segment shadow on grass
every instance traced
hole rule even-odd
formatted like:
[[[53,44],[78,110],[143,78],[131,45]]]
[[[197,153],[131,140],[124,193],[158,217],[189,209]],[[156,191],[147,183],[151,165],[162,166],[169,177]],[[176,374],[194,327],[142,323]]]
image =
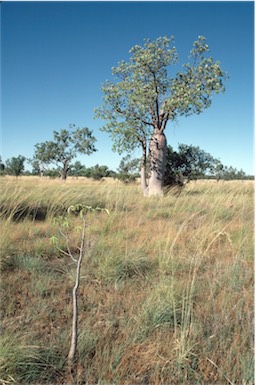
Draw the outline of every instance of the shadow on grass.
[[[67,208],[62,205],[56,206],[53,208],[49,207],[45,205],[46,206],[21,206],[6,210],[0,210],[1,211],[1,216],[6,219],[10,219],[12,221],[16,222],[20,222],[26,220],[37,221],[41,222],[44,221],[49,217],[57,216],[62,215],[66,212]]]

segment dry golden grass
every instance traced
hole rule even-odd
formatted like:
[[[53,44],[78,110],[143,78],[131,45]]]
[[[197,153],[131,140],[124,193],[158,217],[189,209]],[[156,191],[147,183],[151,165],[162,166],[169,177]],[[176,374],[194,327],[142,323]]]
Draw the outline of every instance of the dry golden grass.
[[[69,344],[72,311],[71,294],[74,273],[70,261],[56,250],[50,239],[58,231],[51,218],[64,213],[71,204],[81,203],[108,208],[110,216],[98,214],[90,227],[93,246],[83,264],[79,303],[80,307],[78,356],[75,371],[74,384],[188,384],[234,384],[253,385],[254,379],[253,326],[254,212],[252,182],[222,182],[206,181],[191,183],[178,195],[173,192],[160,199],[142,197],[138,185],[127,185],[111,180],[97,182],[85,179],[68,179],[66,183],[55,180],[32,178],[9,179],[2,178],[0,205],[2,234],[1,243],[3,330],[0,378],[3,384],[63,384],[66,380],[65,365]],[[77,221],[74,217],[74,228]]]

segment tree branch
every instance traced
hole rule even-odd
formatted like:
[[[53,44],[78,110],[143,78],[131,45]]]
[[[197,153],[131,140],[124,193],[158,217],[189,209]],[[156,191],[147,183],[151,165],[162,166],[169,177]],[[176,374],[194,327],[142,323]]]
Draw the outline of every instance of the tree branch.
[[[175,111],[176,107],[177,106],[174,106],[170,108],[165,112],[164,113],[164,109],[166,102],[165,100],[163,103],[162,110],[160,112],[160,133],[164,133],[163,132],[165,129],[168,121],[171,117],[172,113]]]
[[[66,243],[66,245],[68,252],[66,252],[60,248],[58,246],[59,251],[60,251],[65,255],[71,257],[72,260],[77,263],[77,261],[73,256],[69,246],[69,239],[67,235],[60,229],[62,228],[59,228],[59,232],[64,239],[65,239]]]
[[[145,121],[145,120],[140,118],[136,116],[132,117],[136,120],[138,120],[142,122],[143,124],[152,126],[153,128],[154,126],[154,124],[150,122]]]
[[[163,119],[161,126],[160,133],[162,134],[164,131],[166,127],[169,117],[169,113],[168,111],[165,115],[165,117]]]
[[[141,121],[143,124],[153,126],[154,128],[154,124],[150,122],[146,121],[143,119],[139,117],[134,114],[128,114],[128,116],[132,117],[133,119]],[[119,108],[120,107],[117,107],[115,108],[116,112],[117,112],[123,115],[126,115],[127,116],[127,113]]]
[[[153,75],[155,88],[156,95],[157,95],[155,99],[156,112],[157,118],[157,123],[159,129],[161,125],[160,120],[159,109],[158,96],[159,94],[157,85],[155,72],[151,71]]]

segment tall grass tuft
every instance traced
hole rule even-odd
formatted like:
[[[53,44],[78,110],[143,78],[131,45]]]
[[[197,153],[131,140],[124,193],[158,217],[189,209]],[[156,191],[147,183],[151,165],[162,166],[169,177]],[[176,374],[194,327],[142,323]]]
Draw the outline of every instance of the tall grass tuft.
[[[1,359],[0,363],[1,373],[1,380],[3,384],[14,383],[28,384],[43,383],[49,383],[61,380],[62,374],[61,374],[64,362],[63,358],[57,348],[33,345],[28,345],[23,342],[21,337],[19,340],[10,336],[3,336],[1,342]]]

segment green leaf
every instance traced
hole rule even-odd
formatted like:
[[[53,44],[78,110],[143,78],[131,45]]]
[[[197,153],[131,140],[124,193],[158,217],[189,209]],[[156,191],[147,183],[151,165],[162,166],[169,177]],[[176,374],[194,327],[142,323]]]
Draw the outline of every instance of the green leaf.
[[[53,245],[57,245],[59,241],[59,240],[56,236],[52,236],[50,239],[50,241]]]

